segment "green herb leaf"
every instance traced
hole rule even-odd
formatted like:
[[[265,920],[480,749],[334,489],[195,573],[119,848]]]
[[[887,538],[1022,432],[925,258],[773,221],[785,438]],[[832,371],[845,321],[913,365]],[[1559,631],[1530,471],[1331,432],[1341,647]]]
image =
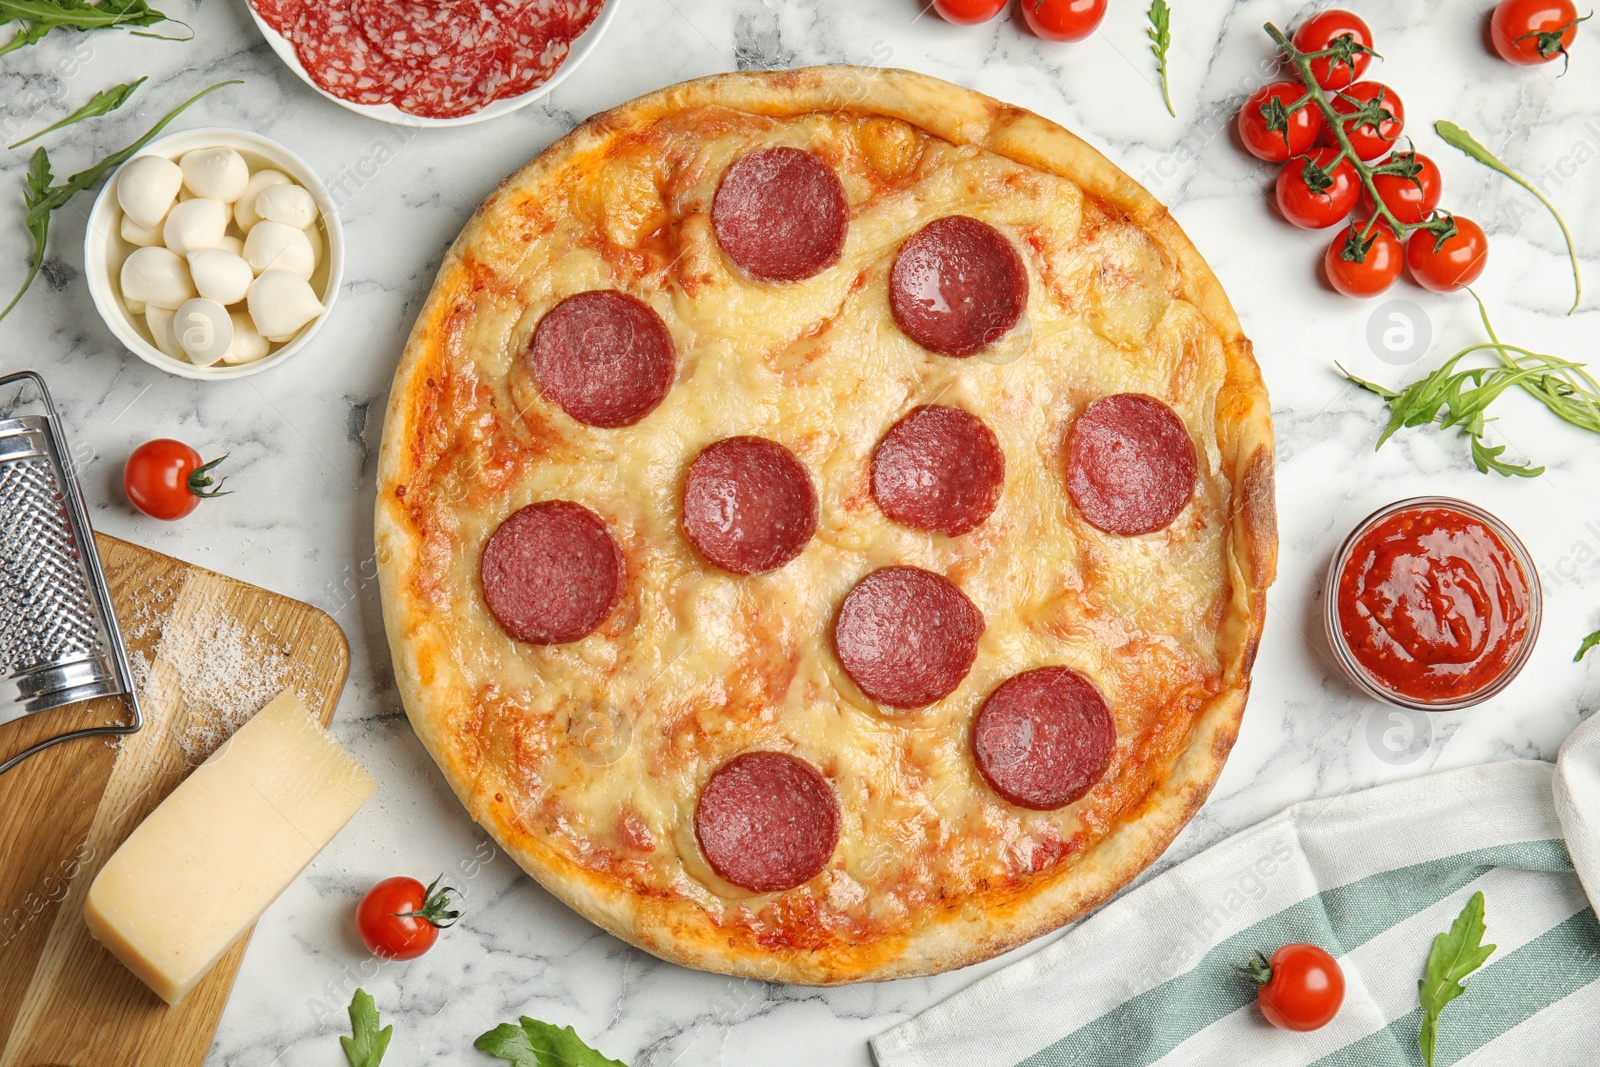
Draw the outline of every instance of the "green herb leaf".
[[[505,1023],[480,1036],[474,1043],[475,1048],[511,1063],[515,1067],[628,1067],[620,1061],[609,1059],[582,1041],[571,1027],[562,1028],[523,1016],[517,1024]]]
[[[392,1025],[380,1028],[380,1017],[372,997],[359,987],[355,993],[348,1010],[352,1028],[352,1037],[340,1037],[340,1043],[350,1067],[378,1067],[389,1045],[393,1032]]]
[[[1151,41],[1151,49],[1158,62],[1158,71],[1161,81],[1163,101],[1170,115],[1177,117],[1171,100],[1168,67],[1168,54],[1171,42],[1170,25],[1170,8],[1165,0],[1153,0],[1147,14],[1150,25],[1147,34]]]
[[[1574,662],[1579,662],[1583,660],[1588,653],[1597,647],[1600,647],[1600,630],[1588,635],[1581,644],[1574,658]]]
[[[1581,302],[1582,288],[1580,265],[1572,237],[1563,218],[1550,201],[1530,183],[1496,157],[1467,131],[1456,124],[1441,120],[1435,124],[1435,130],[1444,141],[1476,161],[1503,175],[1523,187],[1543,204],[1555,220],[1560,228],[1568,249],[1575,285],[1575,298],[1569,314],[1575,312]]]
[[[14,149],[50,133],[88,118],[103,116],[121,107],[148,78],[141,77],[131,84],[120,84],[109,89],[97,92],[87,103],[63,119],[6,147]]]
[[[56,28],[84,31],[117,27],[146,27],[167,21],[183,24],[150,7],[146,0],[101,0],[97,4],[85,0],[0,0],[0,23],[17,22],[25,24],[15,36],[0,47],[0,55],[36,43]],[[171,40],[188,40],[133,30],[135,35]]]
[[[1487,929],[1484,922],[1484,896],[1481,891],[1474,894],[1447,932],[1436,935],[1427,962],[1424,977],[1418,982],[1420,1003],[1425,1013],[1418,1040],[1425,1067],[1433,1067],[1440,1015],[1444,1007],[1467,991],[1461,980],[1482,966],[1497,946],[1481,944]]]
[[[53,185],[48,156],[42,147],[36,150],[28,171],[25,202],[28,209],[25,225],[34,242],[31,268],[22,286],[0,315],[2,321],[17,304],[36,278],[43,263],[51,213],[68,203],[76,194],[93,186],[108,173],[136,154],[182,112],[204,96],[227,85],[243,83],[236,79],[215,84],[189,98],[168,113],[138,140],[86,169],[73,175],[60,185]],[[4,14],[4,5],[22,0],[0,0],[0,15]],[[122,4],[133,0],[104,0],[104,4]]]

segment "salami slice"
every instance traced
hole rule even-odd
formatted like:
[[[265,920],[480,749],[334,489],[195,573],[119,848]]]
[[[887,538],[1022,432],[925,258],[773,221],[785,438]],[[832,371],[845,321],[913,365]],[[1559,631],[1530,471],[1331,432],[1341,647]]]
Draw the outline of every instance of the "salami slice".
[[[816,531],[818,519],[817,499],[809,474],[789,450],[776,442],[751,435],[720,440],[704,449],[691,464],[684,489],[682,521],[687,536],[704,557],[715,565],[736,574],[751,575],[774,570],[797,557]]]
[[[1029,281],[1022,260],[1008,240],[993,227],[967,216],[950,216],[933,221],[901,245],[890,272],[890,310],[903,333],[923,347],[944,356],[967,357],[995,344],[1016,325],[1026,305]]]
[[[875,449],[871,464],[872,492],[881,509],[893,520],[909,527],[957,536],[978,527],[990,516],[999,500],[1004,481],[1005,459],[994,433],[977,417],[961,409],[937,405],[919,407],[893,425]]]
[[[733,164],[724,175],[713,202],[712,218],[719,245],[732,261],[754,277],[766,281],[791,282],[811,277],[839,261],[848,231],[849,211],[842,184],[833,170],[811,153],[791,147],[772,147],[746,155]]]
[[[1089,404],[1074,425],[1068,447],[1067,488],[1079,512],[1092,525],[1105,532],[1129,536],[1146,534],[1165,528],[1184,510],[1194,493],[1197,471],[1193,442],[1181,419],[1164,402],[1143,394],[1129,393],[1105,396]]]
[[[973,755],[979,771],[992,788],[1011,803],[1036,810],[1054,810],[1080,799],[1101,779],[1109,768],[1116,742],[1116,726],[1102,695],[1083,675],[1065,667],[1044,667],[1020,673],[1000,685],[986,700],[979,713],[972,732]]]
[[[586,507],[569,501],[547,501],[526,506],[509,516],[488,540],[480,561],[480,577],[486,604],[502,628],[515,639],[533,644],[557,644],[575,641],[593,632],[603,623],[619,600],[624,577],[623,555],[602,520]]]
[[[804,884],[822,871],[833,854],[839,838],[840,818],[837,799],[829,783],[808,763],[790,755],[766,750],[737,755],[714,772],[701,794],[695,813],[695,831],[703,854],[716,874],[727,882],[754,892],[780,892]]]
[[[635,424],[663,401],[676,377],[676,360],[673,342],[661,318],[652,308],[633,297],[610,289],[579,293],[561,301],[542,318],[529,345],[530,370],[542,393],[577,421],[600,428],[616,428]]]
[[[856,685],[872,699],[896,708],[914,708],[931,704],[955,691],[972,667],[985,623],[982,614],[953,582],[937,574],[910,566],[890,566],[868,575],[850,591],[839,610],[834,632],[835,649],[844,668]]]

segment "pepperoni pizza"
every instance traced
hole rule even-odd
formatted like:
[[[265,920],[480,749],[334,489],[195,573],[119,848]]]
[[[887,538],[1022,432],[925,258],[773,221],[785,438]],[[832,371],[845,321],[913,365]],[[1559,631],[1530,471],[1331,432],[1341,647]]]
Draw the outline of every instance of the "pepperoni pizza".
[[[550,891],[608,930],[670,961],[780,981],[826,984],[935,972],[979,960],[1061,925],[1105,900],[1152,861],[1205,800],[1238,730],[1276,558],[1270,407],[1251,349],[1217,280],[1163,207],[1084,142],[1038,116],[908,72],[821,68],[719,76],[669,88],[591,119],[506,182],[482,205],[449,252],[399,366],[389,406],[378,485],[377,531],[385,614],[401,693],[414,728],[471,815]]]

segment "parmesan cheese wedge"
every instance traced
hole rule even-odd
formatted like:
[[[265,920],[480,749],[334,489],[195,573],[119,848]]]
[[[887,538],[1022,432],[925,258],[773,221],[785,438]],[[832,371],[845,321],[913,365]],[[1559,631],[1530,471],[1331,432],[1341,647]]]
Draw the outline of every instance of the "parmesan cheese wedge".
[[[286,690],[248,721],[145,819],[108,861],[90,888],[84,914],[91,934],[168,1004],[176,1004],[196,985],[351,818],[376,787],[373,779],[324,732],[295,694]]]

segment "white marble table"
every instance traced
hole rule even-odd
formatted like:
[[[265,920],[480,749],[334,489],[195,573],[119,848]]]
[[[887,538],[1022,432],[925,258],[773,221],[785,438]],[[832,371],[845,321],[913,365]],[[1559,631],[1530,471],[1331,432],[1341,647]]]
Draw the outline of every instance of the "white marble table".
[[[1272,176],[1232,143],[1232,115],[1270,50],[1261,23],[1288,24],[1300,6],[1291,0],[1178,0],[1172,61],[1176,121],[1161,108],[1144,39],[1143,2],[1118,2],[1100,33],[1081,45],[1042,44],[1005,17],[980,28],[951,28],[910,0],[627,0],[598,52],[544,103],[484,126],[412,133],[360,118],[318,97],[273,57],[238,0],[167,0],[161,6],[195,25],[195,41],[172,45],[113,33],[60,38],[3,60],[0,100],[8,130],[31,129],[66,114],[99,88],[150,73],[135,112],[81,126],[48,142],[63,174],[130,140],[161,112],[208,83],[239,76],[247,85],[212,95],[178,123],[250,127],[289,144],[341,191],[350,258],[337,313],[307,354],[260,378],[214,385],[172,378],[124,354],[93,311],[80,271],[86,196],[58,216],[44,276],[0,330],[0,367],[46,371],[87,462],[83,486],[98,528],[323,606],[347,631],[355,660],[334,731],[381,782],[377,797],[259,925],[208,1062],[252,1067],[343,1063],[335,1037],[354,986],[370,990],[397,1031],[386,1064],[489,1061],[469,1048],[478,1032],[523,1013],[566,1024],[630,1064],[868,1064],[866,1039],[968,984],[1000,962],[933,979],[821,991],[730,980],[668,966],[597,931],[524,878],[467,818],[412,735],[393,687],[371,563],[372,472],[392,366],[448,241],[494,184],[589,114],[670,82],[729,69],[849,62],[915,68],[1029,107],[1083,135],[1167,202],[1223,279],[1255,344],[1274,398],[1279,437],[1282,562],[1244,731],[1209,804],[1162,861],[1166,865],[1295,801],[1459,765],[1515,757],[1547,758],[1600,695],[1600,659],[1571,663],[1580,636],[1600,624],[1600,440],[1565,426],[1519,395],[1504,399],[1496,436],[1550,469],[1531,483],[1483,476],[1470,469],[1463,440],[1428,432],[1408,432],[1374,455],[1381,409],[1333,375],[1332,361],[1393,384],[1417,373],[1377,358],[1365,339],[1374,306],[1334,296],[1315,270],[1325,238],[1302,235],[1278,220],[1263,194]],[[1584,28],[1567,78],[1509,67],[1488,56],[1481,35],[1488,0],[1354,0],[1378,32],[1383,76],[1402,92],[1420,146],[1442,165],[1448,206],[1479,219],[1492,234],[1493,260],[1481,284],[1504,338],[1584,359],[1600,349],[1600,295],[1568,319],[1569,281],[1557,230],[1526,194],[1441,145],[1428,127],[1436,117],[1457,121],[1543,184],[1564,209],[1600,294],[1600,27]],[[1336,677],[1320,635],[1320,581],[1334,547],[1361,517],[1387,501],[1423,492],[1466,496],[1512,521],[1540,563],[1548,599],[1543,639],[1531,667],[1503,696],[1470,712],[1395,720]],[[360,948],[351,924],[354,899],[379,876],[445,872],[466,891],[466,918],[420,961],[381,967]],[[229,451],[232,495],[173,525],[136,516],[119,492],[120,465],[131,447],[151,436],[179,436],[210,456]],[[1481,337],[1469,299],[1435,297],[1405,282],[1390,294],[1420,307],[1435,338],[1426,366]],[[22,276],[22,151],[0,155],[0,289],[9,295]]]

